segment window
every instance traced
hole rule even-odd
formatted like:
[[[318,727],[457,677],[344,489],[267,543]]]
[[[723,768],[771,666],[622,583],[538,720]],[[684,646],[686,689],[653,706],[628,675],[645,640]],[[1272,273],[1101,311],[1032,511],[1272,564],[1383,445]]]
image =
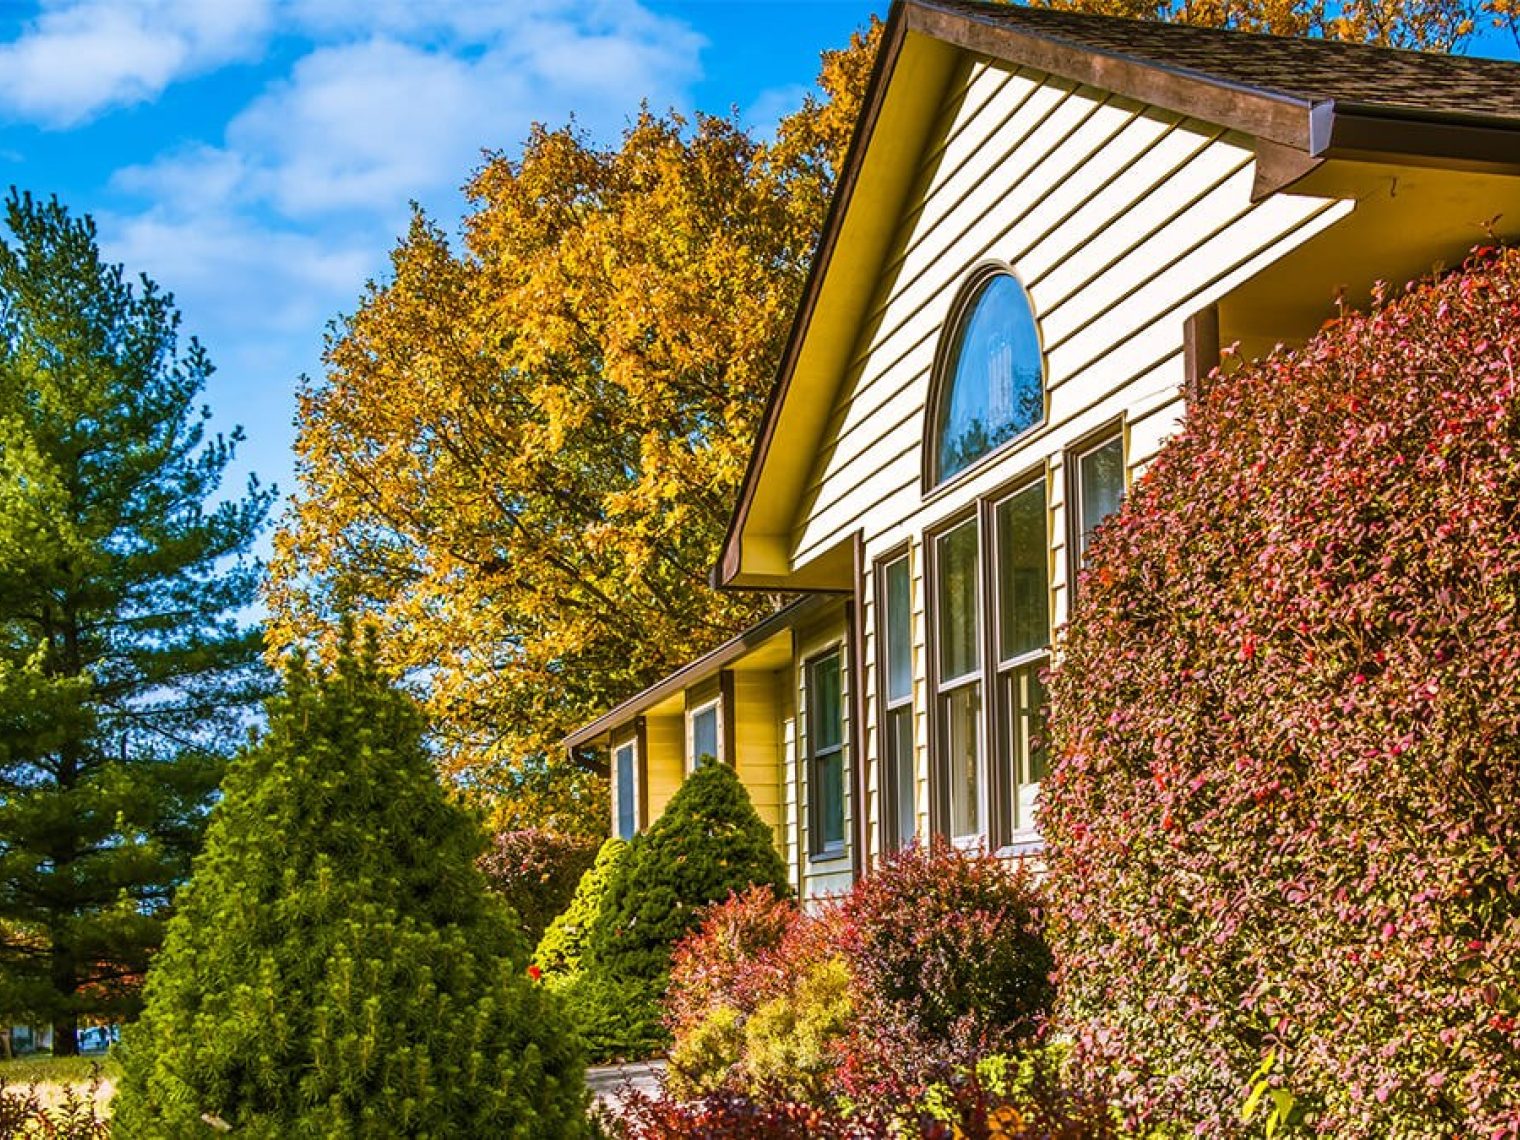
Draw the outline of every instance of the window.
[[[636,832],[638,823],[637,751],[635,741],[629,741],[614,748],[615,811],[616,835],[622,839],[631,839]]]
[[[1046,480],[1041,478],[981,503],[977,514],[933,538],[933,579],[935,779],[941,794],[936,823],[955,842],[984,841],[995,847],[1033,831],[1036,799],[1046,766],[1042,672],[1048,666],[1050,633],[1049,535]]]
[[[809,662],[806,667],[809,835],[809,851],[814,856],[841,854],[845,848],[844,723],[840,655],[837,650]]]
[[[687,753],[688,771],[695,770],[698,762],[705,758],[722,759],[721,746],[720,700],[714,700],[689,711],[687,719],[688,749]]]
[[[1125,489],[1124,453],[1122,435],[1116,434],[1078,452],[1069,467],[1075,486],[1074,498],[1076,509],[1073,531],[1076,565],[1078,569],[1085,564],[1087,551],[1092,535],[1100,523],[1120,507]]]
[[[880,643],[882,647],[882,719],[881,759],[884,844],[889,850],[904,847],[916,836],[916,789],[911,628],[912,598],[909,560],[906,554],[882,565],[877,582],[880,611]]]
[[[983,768],[981,641],[980,538],[977,519],[970,519],[935,538],[936,620],[938,663],[936,680],[945,786],[945,802],[949,835],[956,840],[975,839],[983,833],[985,816],[985,778]]]
[[[953,311],[948,351],[942,358],[930,438],[932,462],[927,481],[931,487],[951,478],[980,458],[1044,419],[1043,357],[1039,332],[1026,291],[1014,276],[1005,269],[988,266],[972,278]]]
[[[1043,708],[1045,701],[1040,675],[1048,663],[1049,625],[1049,548],[1045,482],[1041,479],[996,502],[993,513],[996,542],[995,582],[997,595],[998,641],[999,744],[1007,779],[1010,834],[1033,831],[1035,801],[1045,770]]]

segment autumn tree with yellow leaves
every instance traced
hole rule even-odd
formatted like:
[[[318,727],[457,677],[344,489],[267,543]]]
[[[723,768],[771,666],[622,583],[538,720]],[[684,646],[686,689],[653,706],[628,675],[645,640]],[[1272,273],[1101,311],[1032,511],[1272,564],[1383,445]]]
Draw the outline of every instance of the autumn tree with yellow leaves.
[[[324,636],[344,610],[375,619],[389,665],[407,672],[425,693],[443,762],[465,787],[495,796],[500,825],[541,824],[576,833],[605,830],[604,784],[560,760],[557,743],[565,732],[747,625],[775,599],[711,590],[710,571],[854,119],[878,32],[823,58],[823,99],[810,101],[762,143],[730,119],[641,113],[615,149],[596,149],[576,129],[534,130],[518,159],[492,156],[467,187],[472,207],[458,248],[420,211],[393,254],[390,278],[372,286],[328,340],[325,375],[300,392],[297,503],[277,538],[269,595],[272,651]]]

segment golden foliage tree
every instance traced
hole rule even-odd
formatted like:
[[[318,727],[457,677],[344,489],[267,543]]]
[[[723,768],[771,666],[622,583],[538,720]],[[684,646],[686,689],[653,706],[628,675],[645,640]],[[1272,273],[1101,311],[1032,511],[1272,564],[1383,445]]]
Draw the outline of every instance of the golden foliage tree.
[[[879,39],[876,29],[823,60],[823,100],[810,100],[763,144],[730,119],[641,113],[615,149],[596,149],[576,129],[534,129],[519,159],[491,156],[467,188],[472,206],[459,249],[420,211],[393,254],[391,279],[368,287],[357,312],[334,329],[325,353],[326,375],[301,391],[297,445],[299,496],[277,539],[269,593],[272,651],[331,633],[337,613],[356,610],[379,621],[389,665],[406,670],[425,692],[445,763],[466,787],[498,795],[498,823],[603,830],[604,798],[596,780],[556,759],[563,732],[747,625],[768,599],[713,591],[707,582]]]
[[[1399,48],[1450,52],[1463,50],[1483,23],[1508,30],[1520,45],[1520,0],[1031,0],[1034,6],[1289,36],[1327,38]]]

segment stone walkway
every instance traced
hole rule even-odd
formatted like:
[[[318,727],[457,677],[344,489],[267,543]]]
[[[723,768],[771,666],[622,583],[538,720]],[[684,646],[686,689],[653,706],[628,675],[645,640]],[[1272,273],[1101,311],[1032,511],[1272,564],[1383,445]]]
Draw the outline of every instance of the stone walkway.
[[[667,1066],[664,1060],[587,1068],[586,1079],[596,1101],[610,1111],[617,1112],[620,1108],[622,1096],[630,1087],[648,1095],[653,1095],[659,1091],[660,1078]]]

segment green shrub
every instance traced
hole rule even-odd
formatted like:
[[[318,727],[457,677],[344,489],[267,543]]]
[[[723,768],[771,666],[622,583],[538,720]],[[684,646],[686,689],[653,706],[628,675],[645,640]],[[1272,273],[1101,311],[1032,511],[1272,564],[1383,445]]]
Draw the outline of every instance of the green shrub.
[[[414,704],[380,675],[372,646],[356,654],[346,634],[335,669],[317,676],[297,661],[286,672],[286,693],[270,703],[267,735],[233,763],[190,882],[178,895],[166,942],[146,981],[146,1011],[123,1044],[123,1079],[114,1107],[116,1135],[161,1140],[208,1136],[207,1115],[247,1137],[420,1136],[567,1137],[585,1134],[585,1093],[581,1060],[556,1002],[524,975],[525,953],[504,905],[490,894],[475,864],[483,839],[474,819],[451,802],[437,782]]]
[[[761,1090],[766,1098],[813,1104],[827,1103],[834,1088],[833,1077],[839,1062],[839,1047],[846,1038],[854,1008],[850,993],[851,973],[842,958],[835,957],[799,966],[787,991],[761,1004],[744,1024],[742,1061],[752,1090]]]
[[[550,977],[544,985],[558,997],[589,1059],[596,1064],[642,1059],[660,1054],[669,1045],[669,1036],[662,1023],[661,988],[659,981],[612,978],[589,970],[574,974]]]
[[[1241,1108],[1259,1080],[1291,1099],[1290,1131],[1355,1140],[1520,1135],[1520,563],[1516,505],[1520,502],[1520,250],[1479,254],[1463,270],[1331,324],[1302,346],[1213,380],[1125,505],[1097,534],[1051,689],[1056,763],[1041,792],[1064,1017],[1086,1067],[1122,1074],[1125,1102],[1210,1135],[1263,1134],[1262,1108],[1245,1130]]]
[[[746,1086],[745,1074],[740,1067],[744,1059],[746,1043],[745,1024],[746,1014],[733,1005],[715,1005],[691,1020],[676,1037],[670,1053],[667,1074],[667,1086],[673,1095],[687,1099],[708,1095],[727,1089],[742,1089]]]
[[[631,840],[626,861],[612,881],[590,936],[588,968],[610,977],[663,981],[669,968],[672,946],[696,925],[703,907],[753,885],[769,885],[778,896],[788,894],[785,866],[775,848],[771,829],[760,819],[734,769],[717,762],[705,762],[690,775],[650,829]]]
[[[478,863],[489,887],[509,905],[520,921],[520,928],[531,945],[538,941],[551,921],[565,910],[585,873],[592,865],[597,852],[594,841],[536,828],[523,828],[495,833]]]
[[[627,843],[613,836],[602,844],[591,867],[582,874],[567,907],[549,923],[533,955],[533,963],[547,977],[570,975],[579,972],[591,929],[602,906],[609,885],[627,855]]]

